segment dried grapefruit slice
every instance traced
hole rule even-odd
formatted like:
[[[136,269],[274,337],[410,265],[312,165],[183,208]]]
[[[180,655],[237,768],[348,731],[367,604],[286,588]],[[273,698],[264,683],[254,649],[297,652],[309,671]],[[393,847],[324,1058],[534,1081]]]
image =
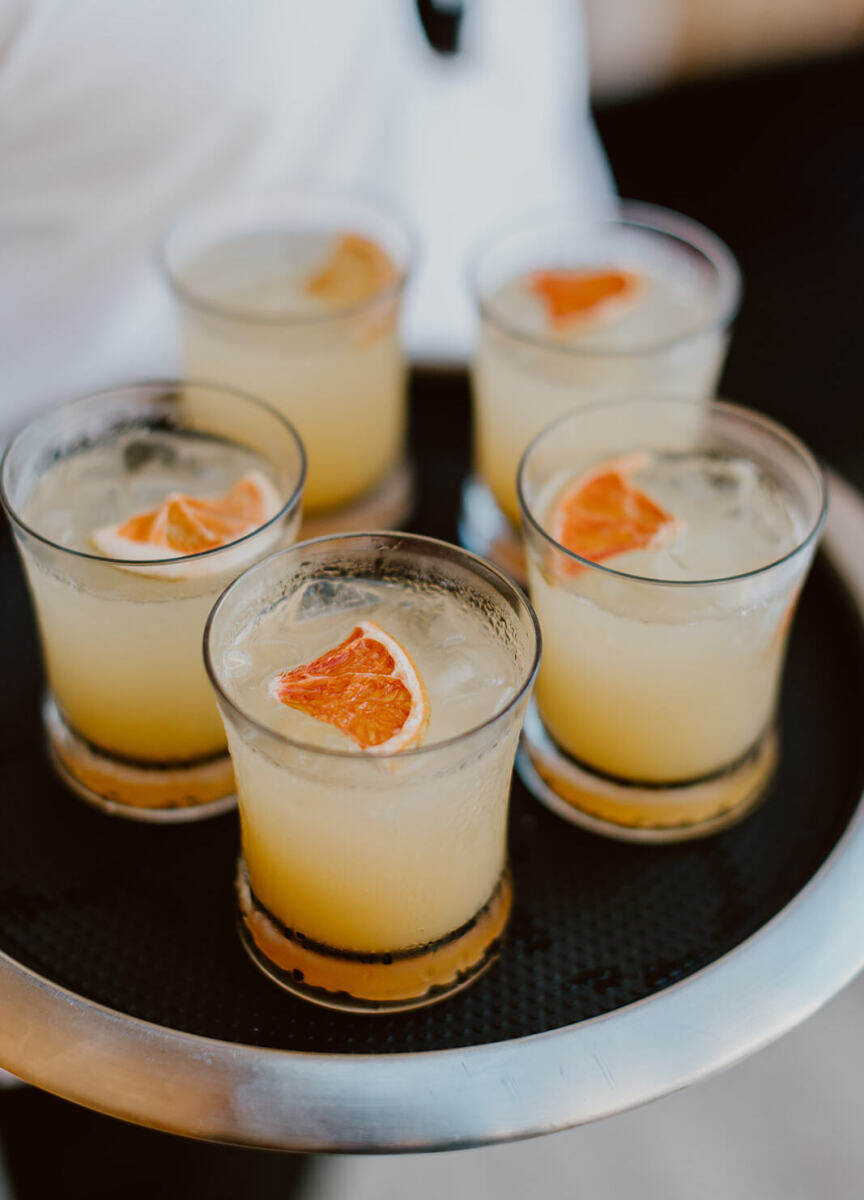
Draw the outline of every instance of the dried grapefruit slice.
[[[529,281],[529,288],[543,302],[550,325],[557,331],[567,331],[611,316],[631,303],[642,285],[642,276],[634,272],[621,270],[558,269],[534,272]]]
[[[634,454],[607,462],[574,481],[558,498],[553,508],[550,533],[558,543],[581,557],[598,563],[610,557],[633,550],[658,547],[672,539],[682,528],[681,523],[643,492],[630,483],[630,475],[649,464],[648,454]],[[582,569],[579,564],[568,561],[564,569],[567,574],[576,574]]]
[[[358,234],[349,233],[339,236],[327,262],[305,281],[305,293],[323,300],[332,306],[347,307],[371,299],[395,282],[399,276],[398,268],[386,252],[373,240]]]
[[[142,561],[167,558],[179,558],[218,548],[236,540],[268,521],[281,507],[281,498],[272,483],[261,473],[251,472],[238,480],[228,492],[217,498],[197,499],[178,492],[170,493],[156,509],[135,515],[122,523],[100,528],[91,534],[91,543],[102,553],[113,558]]]
[[[277,676],[270,683],[270,694],[282,703],[336,727],[348,736],[357,746],[371,754],[393,754],[420,743],[428,724],[429,706],[424,685],[411,658],[398,642],[373,621],[363,621],[356,626],[345,640],[313,661]]]

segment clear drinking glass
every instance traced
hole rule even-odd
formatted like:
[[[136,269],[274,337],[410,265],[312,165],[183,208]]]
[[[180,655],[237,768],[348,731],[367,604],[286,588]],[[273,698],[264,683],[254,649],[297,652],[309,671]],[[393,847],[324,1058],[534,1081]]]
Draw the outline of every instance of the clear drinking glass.
[[[534,794],[561,815],[592,830],[635,841],[675,841],[711,833],[743,817],[765,793],[778,753],[776,709],[789,628],[826,514],[826,493],[820,468],[805,447],[781,426],[748,410],[726,404],[652,398],[604,403],[577,410],[549,426],[528,446],[519,471],[519,492],[531,594],[543,631],[545,654],[520,753],[519,772]],[[605,520],[597,493],[608,492],[611,471],[626,479],[672,520],[648,545],[593,561],[564,546],[576,544],[572,525],[561,524],[567,512],[594,538]],[[635,514],[635,496],[624,505]]]
[[[398,526],[411,508],[412,476],[405,459],[406,373],[398,326],[401,301],[410,266],[411,243],[402,226],[380,208],[351,197],[311,193],[274,197],[234,197],[190,213],[172,229],[162,249],[163,261],[180,313],[184,369],[191,377],[214,380],[261,397],[291,420],[301,434],[309,460],[304,502],[304,533]]]
[[[296,537],[306,461],[302,446],[291,425],[280,415],[245,395],[207,385],[180,382],[153,382],[120,387],[68,403],[34,420],[11,443],[0,466],[0,495],[12,523],[38,620],[48,687],[43,712],[50,752],[59,775],[81,797],[114,814],[150,821],[187,821],[224,810],[234,804],[234,782],[223,729],[201,657],[201,636],[214,599],[245,566]],[[265,521],[228,543],[201,553],[147,550],[163,557],[143,560],[134,547],[114,557],[96,549],[91,537],[105,538],[104,528],[156,507],[178,493],[204,499],[222,495],[243,477],[254,479],[270,498]]]
[[[495,959],[511,908],[512,887],[506,861],[506,828],[513,758],[540,651],[536,619],[522,593],[496,569],[451,545],[416,536],[367,533],[302,542],[250,568],[223,594],[211,615],[205,638],[205,661],[220,703],[237,778],[244,852],[237,872],[242,938],[256,965],[284,988],[325,1006],[354,1011],[387,1011],[429,1004],[467,985]],[[268,691],[273,674],[314,660],[366,620],[374,620],[410,654],[425,686],[431,720],[424,741],[400,752],[379,754],[352,748],[346,736],[323,722],[280,705]]]
[[[465,485],[460,533],[462,543],[524,579],[524,564],[518,534],[519,516],[515,482],[519,461],[530,440],[548,423],[578,405],[610,396],[649,390],[665,395],[711,396],[720,374],[740,296],[740,274],[732,253],[715,235],[687,217],[649,205],[622,201],[618,217],[594,223],[581,222],[566,214],[518,226],[489,243],[473,264],[472,282],[480,320],[480,336],[472,367],[474,414],[474,474]],[[623,272],[636,283],[625,303],[613,300],[587,320],[557,328],[532,286],[540,273],[561,270]]]

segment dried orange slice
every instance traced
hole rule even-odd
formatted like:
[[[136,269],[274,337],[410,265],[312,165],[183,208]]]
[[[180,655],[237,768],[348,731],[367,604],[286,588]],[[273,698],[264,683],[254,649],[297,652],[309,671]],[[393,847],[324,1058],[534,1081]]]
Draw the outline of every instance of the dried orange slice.
[[[629,305],[641,287],[642,276],[634,272],[619,270],[609,270],[561,269],[534,272],[529,281],[529,288],[543,302],[550,325],[557,331],[567,331],[612,316],[616,311]]]
[[[338,728],[360,748],[372,754],[390,754],[399,752],[419,743],[428,725],[429,707],[425,689],[413,661],[401,645],[374,621],[363,621],[356,626],[345,640],[311,662],[279,675],[270,682],[270,694],[282,703]]]
[[[550,531],[557,542],[580,557],[596,562],[633,550],[657,547],[667,542],[681,530],[681,523],[630,482],[630,475],[648,465],[647,454],[634,454],[602,464],[566,488],[554,505]],[[582,569],[579,564],[568,561],[564,569],[567,574],[576,574]]]
[[[253,472],[241,477],[223,497],[197,499],[179,492],[170,493],[156,509],[134,515],[124,522],[96,530],[89,539],[100,552],[114,558],[145,560],[183,557],[218,548],[236,540],[268,521],[281,507],[281,498],[272,484],[263,474]]]
[[[348,233],[339,237],[327,262],[305,281],[305,292],[334,306],[347,307],[371,299],[394,283],[399,277],[398,269],[390,257],[377,243],[362,235]]]

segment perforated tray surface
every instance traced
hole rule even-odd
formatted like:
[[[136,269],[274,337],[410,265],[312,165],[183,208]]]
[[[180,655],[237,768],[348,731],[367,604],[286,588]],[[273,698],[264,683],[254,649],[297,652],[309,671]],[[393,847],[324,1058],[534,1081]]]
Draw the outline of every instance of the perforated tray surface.
[[[709,965],[759,928],[803,887],[837,842],[861,794],[864,771],[859,723],[864,691],[859,615],[827,561],[819,558],[804,595],[793,635],[782,705],[783,752],[780,770],[767,803],[741,826],[703,842],[668,848],[629,847],[576,831],[548,813],[514,782],[511,841],[517,900],[510,934],[499,964],[468,991],[437,1006],[398,1016],[349,1016],[321,1010],[286,995],[265,980],[245,958],[235,930],[233,880],[238,837],[234,815],[184,827],[157,828],[119,821],[86,808],[55,780],[42,751],[38,712],[40,689],[37,646],[23,582],[7,529],[0,548],[0,624],[2,643],[0,810],[0,951],[64,988],[113,1009],[173,1029],[251,1046],[330,1054],[381,1055],[472,1046],[553,1030],[629,1005]],[[464,442],[440,438],[441,454],[420,454],[423,489],[414,528],[452,539]]]

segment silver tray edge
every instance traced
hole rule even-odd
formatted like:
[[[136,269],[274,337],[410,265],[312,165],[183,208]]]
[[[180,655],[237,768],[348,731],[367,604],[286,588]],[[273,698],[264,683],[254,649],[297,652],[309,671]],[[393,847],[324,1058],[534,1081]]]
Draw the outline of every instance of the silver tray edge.
[[[157,1026],[109,1009],[62,988],[0,952],[0,1064],[22,1080],[104,1113],[167,1132],[230,1143],[302,1152],[408,1152],[455,1149],[539,1135],[607,1117],[685,1087],[743,1060],[798,1025],[841,990],[864,966],[864,805],[859,805],[845,833],[819,871],[780,913],[722,958],[655,995],[601,1017],[526,1038],[453,1050],[380,1056],[309,1054],[227,1043]],[[830,511],[824,545],[864,620],[864,499],[834,474],[829,477]]]

